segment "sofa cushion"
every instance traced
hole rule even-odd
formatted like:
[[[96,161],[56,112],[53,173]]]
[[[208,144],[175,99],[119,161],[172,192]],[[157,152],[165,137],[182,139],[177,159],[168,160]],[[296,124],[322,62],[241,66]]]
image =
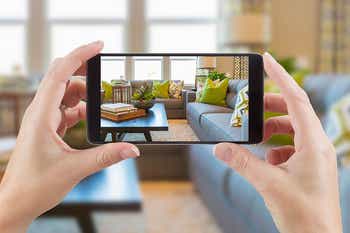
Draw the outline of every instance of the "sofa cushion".
[[[184,108],[184,103],[182,98],[178,99],[172,98],[167,99],[161,98],[156,98],[155,101],[157,103],[162,103],[164,104],[166,109],[180,109]]]
[[[191,162],[196,165],[197,170],[202,171],[201,175],[201,179],[205,180],[209,184],[213,185],[212,188],[218,192],[224,192],[224,181],[226,176],[230,173],[232,169],[222,162],[217,159],[212,153],[212,145],[198,145],[195,147],[191,147]]]
[[[203,114],[200,120],[200,124],[204,131],[210,136],[210,140],[215,141],[239,141],[243,140],[244,135],[242,133],[242,127],[231,127],[230,125],[231,115],[233,114],[227,113],[206,113],[208,114]],[[245,129],[248,130],[248,128]]]
[[[329,108],[339,100],[347,94],[350,93],[350,76],[345,76],[347,77],[335,78],[336,79],[333,78],[331,82],[331,85],[327,91],[325,98],[325,105]]]
[[[226,102],[227,106],[233,109],[235,108],[236,100],[236,96],[239,91],[240,90],[248,84],[248,80],[235,80],[231,79],[229,82],[227,95],[226,96]]]
[[[332,103],[336,102],[339,99],[348,91],[349,91],[350,79],[349,75],[335,75],[330,74],[326,75],[312,75],[305,78],[303,88],[307,93],[313,106],[318,113],[324,113]]]
[[[229,108],[234,109],[235,107],[236,100],[237,96],[237,93],[235,92],[228,92],[226,96],[226,103]]]
[[[243,178],[243,177],[233,170],[231,170],[230,174],[227,178],[224,183],[224,193],[229,202],[232,207],[240,212],[245,218],[249,218],[249,216],[254,210],[252,204],[258,196],[258,194],[253,186]]]
[[[246,86],[248,85],[248,80],[246,79],[244,80],[239,80],[238,85],[237,83],[236,91],[237,93]]]
[[[187,110],[188,114],[190,114],[192,119],[195,120],[199,121],[202,114],[209,113],[232,113],[233,111],[232,109],[225,107],[220,106],[212,105],[201,103],[193,102],[195,103],[189,103],[187,106]]]

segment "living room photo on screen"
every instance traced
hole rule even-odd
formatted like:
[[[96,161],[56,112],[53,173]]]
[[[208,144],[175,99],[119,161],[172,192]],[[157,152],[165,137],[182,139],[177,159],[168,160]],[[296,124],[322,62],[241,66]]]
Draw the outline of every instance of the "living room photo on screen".
[[[248,115],[249,91],[249,56],[191,56],[101,56],[101,86],[100,90],[101,100],[100,131],[102,139],[106,142],[117,141],[140,142],[207,142],[226,141],[247,142],[249,138],[249,120]]]

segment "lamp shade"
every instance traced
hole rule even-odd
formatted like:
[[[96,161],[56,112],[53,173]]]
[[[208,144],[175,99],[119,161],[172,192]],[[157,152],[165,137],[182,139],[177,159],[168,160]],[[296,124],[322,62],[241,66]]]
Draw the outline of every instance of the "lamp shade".
[[[197,68],[201,69],[210,68],[208,69],[212,68],[216,68],[216,57],[206,57],[200,56],[199,58],[198,56],[197,63]]]
[[[269,43],[270,39],[270,24],[268,15],[262,14],[247,13],[240,15],[234,15],[229,18],[226,22],[226,35],[223,39],[224,44],[239,44],[237,45],[244,44],[265,44]]]

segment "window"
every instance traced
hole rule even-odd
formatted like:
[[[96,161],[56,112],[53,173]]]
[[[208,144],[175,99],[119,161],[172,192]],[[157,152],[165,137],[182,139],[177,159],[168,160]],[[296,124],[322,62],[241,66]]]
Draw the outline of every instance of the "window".
[[[155,52],[211,52],[215,51],[216,45],[216,27],[213,25],[195,25],[182,24],[178,25],[157,25],[151,26],[150,31],[150,51]]]
[[[137,80],[161,80],[162,78],[162,58],[152,57],[153,58],[147,57],[136,57],[138,58],[134,58],[134,79]]]
[[[109,82],[112,80],[123,79],[125,79],[125,57],[103,57],[105,58],[101,58],[101,80],[103,80]]]
[[[170,68],[171,66],[171,79],[174,80],[184,80],[184,84],[193,84],[195,83],[196,69],[196,57],[171,57],[170,59],[171,63]]]
[[[171,0],[149,0],[147,6],[147,16],[149,41],[148,50],[155,52],[214,52],[216,49],[216,30],[218,6],[217,0],[179,0],[175,1]]]
[[[79,45],[97,40],[103,40],[105,43],[104,52],[121,52],[124,48],[124,42],[123,38],[124,34],[124,27],[127,11],[126,0],[108,0],[92,1],[76,0],[72,1],[68,0],[49,0],[49,11],[48,13],[50,26],[51,44],[51,52],[50,57],[52,58],[64,55]]]
[[[74,1],[68,0],[50,0],[49,9],[49,18],[59,18],[63,19],[72,18],[84,18],[88,19],[95,18],[100,18],[98,19],[104,18],[108,19],[115,18],[126,18],[126,0],[101,0],[97,1],[75,0]]]
[[[26,74],[32,75],[43,74],[53,58],[63,56],[76,47],[100,39],[106,43],[103,52],[190,52],[216,52],[217,36],[218,10],[219,0],[143,0],[144,4],[137,0],[101,0],[97,1],[75,0],[12,0],[0,6],[0,33],[1,37],[0,52],[0,74],[14,74],[14,70]],[[138,59],[130,61],[130,66],[121,71],[126,79],[144,79],[148,76],[158,79],[169,79],[181,76],[179,67],[172,71],[170,66],[177,67],[182,63],[189,67],[190,61],[177,61],[166,58],[152,61],[145,59]],[[121,76],[121,73],[113,73],[113,77]],[[189,78],[185,83],[192,83]],[[27,57],[32,58],[27,63]],[[138,67],[136,71],[134,65]]]
[[[177,1],[171,0],[148,0],[147,11],[147,16],[150,18],[161,18],[165,19],[170,18],[192,18],[203,19],[212,18],[210,19],[216,18],[217,14],[217,0],[175,0]]]
[[[1,5],[0,10],[0,33],[1,37],[0,50],[0,74],[12,74],[15,70],[21,73],[25,73],[26,69],[26,43],[26,31],[27,9],[27,0],[13,0]]]

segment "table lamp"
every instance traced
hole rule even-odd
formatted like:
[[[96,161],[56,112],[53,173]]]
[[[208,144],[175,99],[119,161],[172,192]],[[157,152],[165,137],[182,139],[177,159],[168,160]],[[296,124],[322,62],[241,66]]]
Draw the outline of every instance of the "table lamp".
[[[261,13],[245,13],[237,15],[232,15],[225,20],[225,28],[223,37],[222,41],[224,47],[228,48],[241,47],[245,47],[249,50],[257,51],[264,50],[270,41],[270,23],[269,16],[265,14]]]

